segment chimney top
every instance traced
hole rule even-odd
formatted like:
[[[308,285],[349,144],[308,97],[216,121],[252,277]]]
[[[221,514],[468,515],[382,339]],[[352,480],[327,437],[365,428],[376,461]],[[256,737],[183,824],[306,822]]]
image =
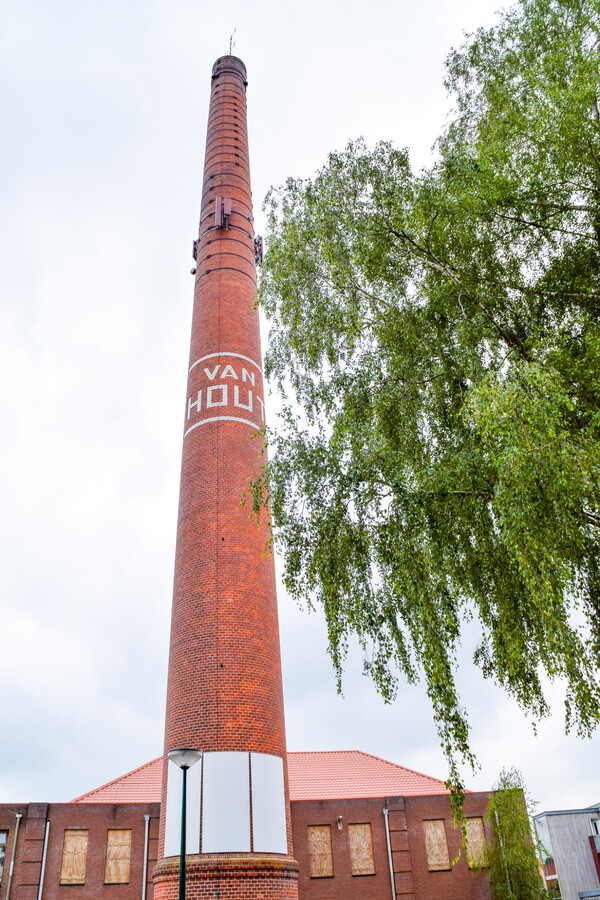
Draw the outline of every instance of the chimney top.
[[[223,74],[234,74],[239,76],[245,86],[247,83],[247,78],[246,67],[242,60],[235,56],[227,55],[217,59],[213,66],[212,73],[213,80]]]

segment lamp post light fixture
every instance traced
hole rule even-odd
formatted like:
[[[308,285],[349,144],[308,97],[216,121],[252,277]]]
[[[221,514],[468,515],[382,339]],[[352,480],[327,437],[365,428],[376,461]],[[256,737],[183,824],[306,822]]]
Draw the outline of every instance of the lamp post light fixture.
[[[182,748],[169,751],[167,755],[169,760],[173,762],[182,769],[183,776],[182,787],[182,809],[181,832],[180,868],[179,871],[179,900],[185,900],[186,886],[186,812],[187,770],[202,758],[202,751],[190,748]]]

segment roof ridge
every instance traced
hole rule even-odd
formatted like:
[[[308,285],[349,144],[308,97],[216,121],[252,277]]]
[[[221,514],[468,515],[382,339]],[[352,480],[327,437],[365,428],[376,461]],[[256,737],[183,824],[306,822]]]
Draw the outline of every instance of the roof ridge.
[[[363,752],[355,749],[350,749],[348,750],[331,750],[287,751],[287,755],[306,755],[329,754],[331,755],[336,754],[362,753]]]
[[[413,769],[369,753],[362,751],[355,751],[362,755],[370,757],[388,765],[398,768],[437,783],[446,786],[446,782],[433,776],[431,776],[418,770]]]
[[[288,751],[288,755],[313,755],[317,754],[328,755],[355,754],[373,759],[386,765],[420,776],[438,784],[446,785],[445,781],[417,770],[402,765],[365,751],[355,749],[351,750],[329,750],[307,751]]]
[[[147,762],[120,776],[115,778],[96,788],[86,792],[70,801],[70,803],[75,803],[92,796],[105,789],[117,783],[122,782],[129,777],[154,764],[163,757],[159,756]]]

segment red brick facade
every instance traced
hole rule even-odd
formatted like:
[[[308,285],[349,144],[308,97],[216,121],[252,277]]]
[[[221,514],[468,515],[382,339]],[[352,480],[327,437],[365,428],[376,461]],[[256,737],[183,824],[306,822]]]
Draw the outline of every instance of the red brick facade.
[[[392,900],[390,866],[383,808],[388,809],[393,875],[397,900],[490,900],[491,894],[487,871],[470,869],[464,849],[457,862],[444,871],[430,871],[428,861],[423,822],[432,819],[444,821],[450,861],[454,861],[459,854],[461,837],[460,830],[454,828],[447,795],[421,797],[392,797],[363,800],[344,799],[340,800],[292,802],[292,815],[294,847],[300,870],[299,885],[299,900]],[[330,825],[333,872],[332,877],[311,877],[307,832],[309,826]],[[369,823],[371,827],[373,850],[374,874],[353,875],[349,842],[349,825]],[[485,815],[489,795],[484,793],[466,795],[465,817],[481,817]]]
[[[447,798],[435,797],[405,797],[406,832],[409,842],[415,900],[440,897],[446,900],[490,900],[491,893],[487,871],[479,869],[470,870],[464,849],[460,852],[461,834],[459,828],[454,828]],[[451,863],[460,855],[458,861],[447,870],[433,872],[429,871],[423,825],[423,821],[443,818]],[[485,817],[489,797],[489,793],[469,793],[465,797],[464,813],[466,817]]]
[[[98,897],[113,900],[142,899],[144,860],[146,854],[146,898],[152,898],[152,873],[157,860],[160,805],[156,803],[110,804],[32,804],[4,804],[0,806],[0,829],[9,832],[0,887],[0,900],[6,900],[16,827],[16,814],[21,813],[9,900],[37,900],[42,874],[42,865],[45,835],[48,826],[47,852],[43,875],[42,900],[93,900]],[[107,834],[110,829],[131,829],[131,861],[128,882],[121,884],[105,884]],[[60,877],[65,830],[87,830],[88,836],[84,884],[60,884]],[[146,816],[148,816],[148,829],[146,841]]]
[[[450,862],[459,855],[460,833],[453,826],[447,795],[299,801],[291,803],[294,846],[301,876],[289,859],[235,854],[188,858],[187,897],[226,900],[249,898],[253,900],[292,900],[298,891],[299,900],[392,900],[390,865],[383,811],[387,807],[396,900],[490,900],[491,894],[486,870],[470,870],[464,849],[456,863],[443,871],[430,871],[423,824],[428,820],[443,820]],[[156,867],[160,808],[158,803],[81,803],[63,804],[0,805],[0,830],[9,833],[3,872],[0,882],[0,900],[6,900],[9,869],[14,841],[16,813],[21,815],[10,900],[38,900],[46,822],[50,821],[47,857],[43,883],[42,900],[93,898],[105,900],[142,900],[144,857],[147,848],[146,900],[153,900],[153,896],[178,897],[178,860],[165,860]],[[84,885],[59,884],[65,829],[86,829],[89,835]],[[104,884],[108,833],[109,829],[131,829],[131,867],[127,884]],[[328,825],[331,833],[332,871],[331,877],[311,877],[308,836],[308,827]],[[358,875],[352,873],[350,826],[370,824],[374,874]],[[465,816],[484,817],[489,795],[475,792],[465,797]],[[148,844],[145,835],[145,815],[149,815]]]

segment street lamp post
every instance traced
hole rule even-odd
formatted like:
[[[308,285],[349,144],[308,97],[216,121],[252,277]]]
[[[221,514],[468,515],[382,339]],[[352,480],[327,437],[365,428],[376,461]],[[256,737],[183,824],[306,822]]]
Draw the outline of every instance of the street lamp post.
[[[187,790],[187,771],[192,766],[202,757],[202,751],[189,748],[170,750],[168,753],[168,759],[173,762],[182,769],[182,808],[181,831],[180,866],[179,871],[179,900],[185,900],[186,886],[186,820]]]

